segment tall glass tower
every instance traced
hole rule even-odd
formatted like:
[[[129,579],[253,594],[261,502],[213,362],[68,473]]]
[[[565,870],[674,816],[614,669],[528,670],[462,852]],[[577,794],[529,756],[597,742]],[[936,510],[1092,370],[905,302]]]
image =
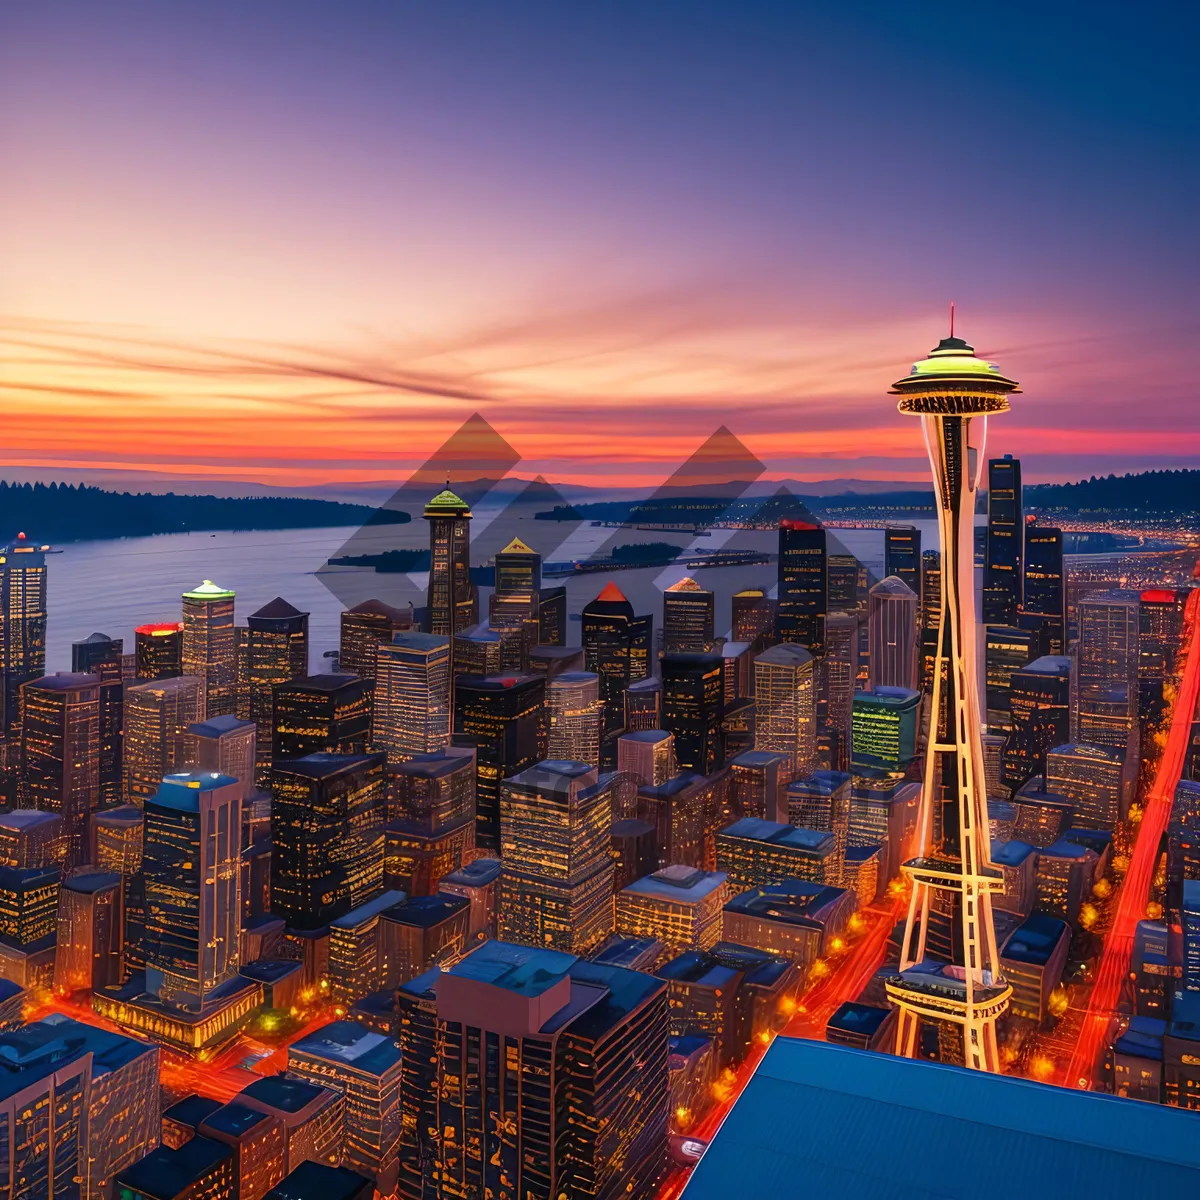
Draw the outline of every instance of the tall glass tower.
[[[993,364],[976,357],[972,347],[952,334],[892,387],[900,412],[921,417],[935,485],[942,552],[941,636],[932,681],[931,725],[918,821],[916,857],[903,866],[912,888],[898,968],[887,982],[888,997],[898,1006],[897,1053],[910,1057],[917,1053],[921,1023],[930,1023],[943,1035],[961,1030],[961,1062],[974,1069],[999,1070],[995,1024],[1010,1002],[1011,988],[1002,976],[992,915],[992,893],[1004,890],[1002,873],[991,860],[976,662],[976,618],[974,596],[974,510],[983,464],[988,416],[1009,410],[1009,395],[1020,389]],[[930,927],[949,926],[950,962],[931,956]]]

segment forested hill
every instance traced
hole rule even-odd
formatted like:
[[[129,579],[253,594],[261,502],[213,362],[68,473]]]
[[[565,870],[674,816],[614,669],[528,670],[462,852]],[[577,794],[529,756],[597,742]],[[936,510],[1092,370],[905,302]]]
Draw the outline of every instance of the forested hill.
[[[1200,470],[1155,471],[1119,476],[1095,477],[1075,483],[1025,486],[1024,491],[1026,505],[1045,511],[1060,511],[1074,513],[1100,512],[1173,514],[1180,516],[1200,512]]]
[[[300,498],[229,498],[206,496],[116,493],[85,485],[10,483],[0,481],[0,546],[23,531],[32,539],[49,543],[185,532],[272,530],[363,525],[368,522],[397,525],[410,519],[406,512],[378,511],[369,506]]]

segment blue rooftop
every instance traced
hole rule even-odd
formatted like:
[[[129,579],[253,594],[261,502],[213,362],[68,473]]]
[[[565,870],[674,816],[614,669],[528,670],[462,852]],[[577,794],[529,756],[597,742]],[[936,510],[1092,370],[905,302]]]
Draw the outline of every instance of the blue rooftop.
[[[1033,913],[1011,935],[1001,951],[1002,959],[1044,967],[1063,940],[1070,937],[1070,928],[1067,923],[1044,914]]]
[[[197,1135],[176,1149],[160,1146],[138,1161],[118,1173],[113,1190],[113,1195],[119,1195],[125,1189],[166,1200],[186,1192],[224,1160],[231,1158],[233,1153],[231,1146]]]
[[[221,1106],[203,1120],[204,1128],[215,1130],[235,1138],[239,1138],[248,1131],[268,1119],[267,1114],[234,1101]]]
[[[443,876],[441,881],[459,885],[477,887],[483,886],[498,879],[502,869],[502,862],[497,858],[479,858]]]
[[[206,738],[219,738],[226,734],[255,728],[255,723],[248,720],[243,720],[231,714],[223,714],[189,726],[188,732],[193,735]]]
[[[802,1196],[826,1200],[978,1200],[983,1182],[1026,1200],[1086,1197],[1090,1200],[1125,1200],[1137,1196],[1186,1195],[1200,1186],[1200,1138],[1196,1138],[1195,1113],[814,1041],[781,1037],[774,1042],[695,1169],[683,1193],[684,1200],[726,1200],[730,1196]]]
[[[265,1194],[264,1200],[353,1200],[360,1196],[370,1198],[374,1193],[374,1185],[372,1181],[346,1167],[335,1167],[306,1159],[293,1169],[282,1181]]]
[[[867,1038],[871,1038],[889,1017],[891,1010],[886,1007],[882,1007],[850,1001],[842,1003],[829,1020],[827,1024],[829,1029]]]
[[[449,968],[450,974],[487,983],[529,997],[538,996],[562,979],[577,960],[574,955],[547,949],[528,947],[490,939]]]
[[[400,1048],[391,1038],[370,1030],[355,1022],[342,1020],[327,1025],[293,1044],[289,1051],[289,1067],[293,1055],[319,1058],[352,1067],[356,1070],[379,1076],[398,1065],[400,1060]]]
[[[727,877],[724,872],[708,872],[680,865],[671,865],[633,882],[624,889],[624,893],[650,897],[674,903],[692,903],[700,900],[725,884]]]
[[[998,866],[1015,867],[1021,865],[1033,853],[1034,847],[1027,843],[1019,840],[1004,841],[998,840],[991,844],[991,861]]]
[[[202,793],[216,790],[237,783],[236,778],[215,772],[196,771],[167,775],[150,801],[157,805],[188,812],[198,812]]]
[[[720,830],[718,836],[760,841],[810,852],[823,854],[832,851],[834,844],[833,832],[808,829],[752,817],[745,817]]]
[[[406,898],[406,893],[401,890],[389,889],[331,922],[331,928],[346,930],[352,929],[378,915],[386,909],[403,902]]]
[[[251,1097],[263,1104],[283,1112],[294,1113],[300,1111],[327,1090],[317,1085],[281,1074],[259,1078],[248,1084],[239,1094]]]
[[[849,773],[831,770],[818,770],[791,782],[788,786],[788,792],[803,795],[831,795],[840,788],[850,785],[852,777]]]
[[[1160,1061],[1163,1056],[1163,1039],[1167,1029],[1167,1023],[1163,1020],[1146,1016],[1132,1016],[1125,1032],[1114,1044],[1114,1050],[1120,1054]]]

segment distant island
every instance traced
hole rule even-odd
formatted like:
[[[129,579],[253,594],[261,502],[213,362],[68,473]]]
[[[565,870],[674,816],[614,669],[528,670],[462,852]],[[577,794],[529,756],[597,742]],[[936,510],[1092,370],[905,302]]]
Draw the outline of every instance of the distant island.
[[[0,481],[0,545],[24,530],[38,540],[51,543],[194,532],[272,530],[402,524],[412,519],[403,511],[377,510],[371,506],[302,498],[228,498],[209,496],[116,493],[85,485],[11,483]]]

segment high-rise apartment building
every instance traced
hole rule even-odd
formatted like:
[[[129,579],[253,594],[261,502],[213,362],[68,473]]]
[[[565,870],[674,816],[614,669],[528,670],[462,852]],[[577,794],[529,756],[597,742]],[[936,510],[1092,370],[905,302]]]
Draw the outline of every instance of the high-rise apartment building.
[[[919,597],[922,593],[922,565],[921,532],[917,527],[910,525],[887,525],[884,532],[885,566],[884,571],[885,577],[893,576],[900,579]]]
[[[374,748],[385,753],[392,764],[448,745],[451,725],[450,702],[450,637],[406,630],[395,635],[392,642],[378,647],[377,654],[371,741]]]
[[[304,757],[316,753],[339,754],[361,754],[366,752],[371,736],[373,682],[372,678],[342,673],[314,675],[274,686],[272,728],[274,743],[272,761]]]
[[[1049,750],[1070,741],[1070,727],[1073,659],[1060,655],[1043,655],[1027,665],[1012,672],[1009,683],[1009,695],[1011,728],[1004,746],[1002,776],[1004,785],[1013,789],[1019,788],[1033,776],[1045,773],[1046,755]]]
[[[431,558],[428,587],[428,627],[431,634],[449,637],[461,630],[478,623],[478,603],[475,588],[470,576],[470,530],[471,512],[468,504],[451,491],[447,481],[447,487],[430,500],[424,509],[424,517],[429,522]]]
[[[756,715],[754,749],[786,753],[790,760],[792,776],[807,774],[816,766],[816,715],[817,683],[814,658],[806,648],[796,643],[782,642],[761,653],[754,663]]]
[[[298,759],[276,761],[272,771],[272,831],[271,912],[298,930],[316,930],[366,901],[383,888],[385,794],[383,754],[361,755],[312,754]]]
[[[122,754],[123,732],[122,728],[124,695],[123,664],[124,656],[122,639],[112,639],[101,633],[94,633],[85,639],[72,645],[72,673],[96,674],[100,679],[99,702],[99,805],[103,807],[119,804],[124,796],[124,778]]]
[[[586,670],[596,673],[600,678],[600,695],[605,704],[605,739],[612,739],[624,729],[625,705],[623,693],[630,685],[650,675],[650,653],[653,630],[653,616],[635,616],[632,606],[617,586],[610,581],[582,611],[581,621]]]
[[[20,805],[61,815],[67,849],[66,864],[73,867],[87,861],[89,845],[88,824],[91,813],[98,807],[100,750],[99,723],[100,675],[61,673],[23,683],[21,690],[21,772],[19,789]]]
[[[1140,658],[1140,594],[1134,590],[1111,589],[1086,595],[1078,604],[1079,642],[1077,652],[1077,736],[1081,741],[1109,745],[1125,751],[1136,732],[1138,713],[1138,670]]]
[[[1065,654],[1067,646],[1066,628],[1065,580],[1062,531],[1058,528],[1031,523],[1025,529],[1024,590],[1021,613],[1025,619],[1038,621],[1047,632],[1048,652],[1055,655]]]
[[[376,653],[379,646],[390,643],[397,632],[414,628],[415,620],[411,605],[406,609],[398,609],[376,599],[370,599],[340,614],[340,645],[338,663],[341,672],[367,679],[375,678]]]
[[[217,990],[235,975],[239,960],[241,921],[241,817],[243,786],[232,777],[197,771],[167,777],[154,796],[146,801],[142,867],[146,891],[145,957],[147,993],[172,1006],[201,1013]]]
[[[989,625],[1016,625],[1022,602],[1022,558],[1024,534],[1023,502],[1020,461],[1006,455],[988,462],[988,519],[983,594],[983,623]]]
[[[715,593],[703,588],[691,577],[685,577],[664,590],[663,627],[663,653],[703,653],[711,651],[714,645]]]
[[[502,781],[545,758],[547,743],[545,702],[546,682],[542,675],[460,676],[455,687],[455,738],[469,738],[476,751],[476,846],[493,851],[498,847],[500,834],[499,816]]]
[[[669,653],[662,660],[663,727],[674,735],[675,756],[680,766],[704,775],[710,775],[724,763],[724,752],[721,737],[721,718],[723,707],[721,658],[711,654],[687,653]]]
[[[0,741],[9,734],[19,718],[19,694],[22,684],[44,676],[47,621],[46,545],[38,545],[21,532],[11,543],[0,549]]]
[[[181,771],[191,760],[190,727],[204,719],[204,680],[196,676],[179,676],[131,685],[126,687],[124,714],[124,762],[127,798],[140,807],[147,798],[154,795],[165,776]]]
[[[916,689],[919,683],[917,659],[917,594],[900,579],[889,575],[874,585],[868,593],[868,640],[869,652],[868,685],[872,690],[882,686]]]
[[[234,623],[235,593],[207,579],[194,589],[183,594],[183,624],[181,654],[183,674],[204,679],[205,707],[200,718],[236,712],[236,634]]]
[[[823,528],[805,521],[784,518],[779,527],[777,609],[775,636],[779,641],[800,645],[814,655],[823,654],[825,619],[828,607],[827,537]]]
[[[281,597],[277,597],[247,618],[247,626],[238,628],[236,712],[241,719],[254,721],[258,729],[256,774],[258,783],[263,786],[268,781],[272,756],[273,690],[275,686],[308,676],[308,613],[301,612]]]
[[[613,865],[609,852],[610,830],[613,822],[612,777],[598,778],[596,768],[581,762],[547,760],[505,779],[501,785],[500,812],[500,843],[502,870],[500,881],[499,935],[502,940],[584,954],[613,931]]]
[[[547,757],[554,759],[581,761],[598,768],[600,761],[600,747],[604,717],[604,705],[599,696],[599,676],[593,672],[565,672],[548,681],[546,688],[548,719]]]
[[[139,681],[150,681],[175,677],[182,674],[182,656],[183,622],[170,623],[145,624],[135,628],[135,648],[136,676]]]

